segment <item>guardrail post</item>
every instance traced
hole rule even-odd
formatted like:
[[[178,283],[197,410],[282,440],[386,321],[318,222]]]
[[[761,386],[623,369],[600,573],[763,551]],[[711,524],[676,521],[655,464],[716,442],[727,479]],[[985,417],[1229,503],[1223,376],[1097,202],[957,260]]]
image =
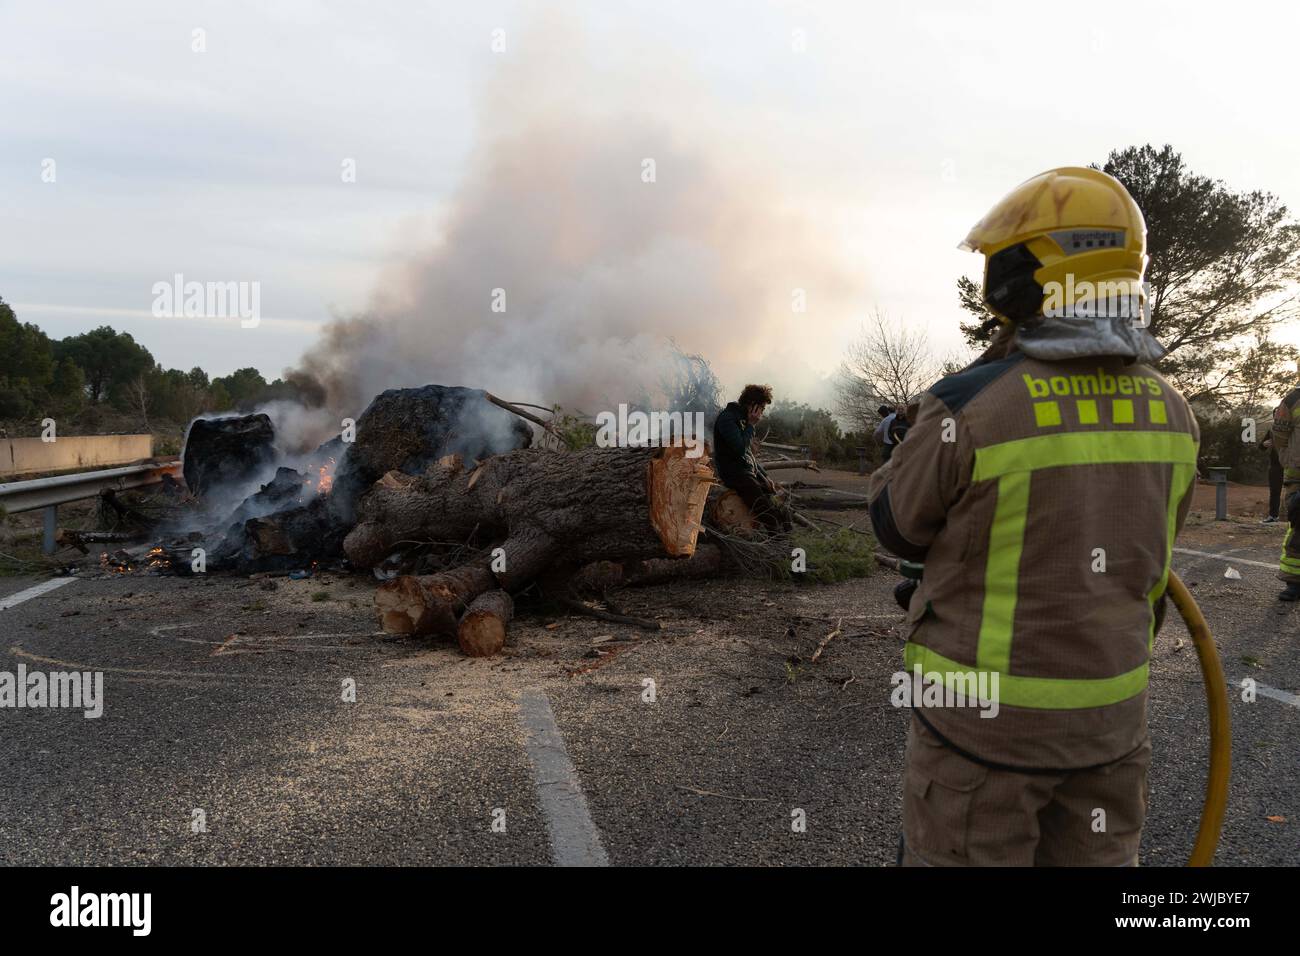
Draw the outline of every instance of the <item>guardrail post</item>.
[[[1213,466],[1207,468],[1216,487],[1216,520],[1227,520],[1227,477],[1230,467]]]
[[[47,505],[44,511],[43,554],[51,555],[56,551],[57,512],[57,505]]]

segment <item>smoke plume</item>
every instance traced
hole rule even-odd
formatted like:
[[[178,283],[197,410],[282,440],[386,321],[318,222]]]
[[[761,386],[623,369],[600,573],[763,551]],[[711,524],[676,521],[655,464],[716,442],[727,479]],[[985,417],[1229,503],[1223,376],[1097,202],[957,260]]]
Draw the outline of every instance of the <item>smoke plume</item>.
[[[709,126],[692,126],[704,94],[679,77],[675,110],[656,109],[639,90],[647,77],[599,75],[575,51],[570,29],[550,25],[494,78],[482,102],[479,132],[463,180],[444,208],[439,239],[382,276],[365,313],[333,321],[289,376],[337,414],[356,416],[372,396],[387,388],[435,383],[485,388],[508,400],[539,403],[591,414],[625,402],[654,407],[672,362],[670,340],[687,353],[700,353],[722,373],[730,393],[759,357],[781,352],[781,342],[815,333],[791,307],[795,288],[843,299],[858,292],[858,279],[840,267],[825,231],[802,215],[789,184],[754,160],[755,150]]]

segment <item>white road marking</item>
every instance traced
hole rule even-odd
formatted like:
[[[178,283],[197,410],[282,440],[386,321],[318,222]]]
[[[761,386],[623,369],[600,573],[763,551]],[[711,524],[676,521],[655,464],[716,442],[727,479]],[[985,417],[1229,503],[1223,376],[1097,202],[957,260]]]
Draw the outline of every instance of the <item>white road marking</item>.
[[[520,721],[526,735],[525,748],[532,764],[535,785],[551,838],[554,863],[558,866],[609,866],[609,861],[589,812],[576,771],[567,754],[547,696],[539,691],[525,691],[520,698]]]
[[[53,578],[6,597],[0,598],[0,611],[7,610],[31,599],[41,596],[67,584],[73,583],[77,579],[73,577]]]
[[[1277,571],[1278,563],[1266,563],[1227,555],[1211,553],[1184,548],[1176,547],[1171,549],[1176,553],[1215,559],[1231,564],[1240,564]]]
[[[1295,694],[1271,687],[1258,681],[1254,681],[1257,694],[1300,708],[1300,695]],[[1244,678],[1235,682],[1239,688]]]

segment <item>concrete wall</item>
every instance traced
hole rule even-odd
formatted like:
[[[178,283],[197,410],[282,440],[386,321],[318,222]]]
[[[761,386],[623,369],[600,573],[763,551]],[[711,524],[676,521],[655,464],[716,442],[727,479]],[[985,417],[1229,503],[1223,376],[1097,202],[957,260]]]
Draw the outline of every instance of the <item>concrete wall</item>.
[[[38,437],[32,438],[0,439],[0,481],[15,476],[50,472],[84,470],[128,464],[152,457],[152,436],[147,434],[137,435],[84,436],[59,437],[53,442],[46,443]]]

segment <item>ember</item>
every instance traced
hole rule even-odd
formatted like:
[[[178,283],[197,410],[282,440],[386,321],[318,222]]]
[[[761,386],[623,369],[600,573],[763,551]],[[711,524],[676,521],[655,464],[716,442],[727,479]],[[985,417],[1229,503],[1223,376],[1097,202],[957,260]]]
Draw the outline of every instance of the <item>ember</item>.
[[[152,574],[168,574],[177,573],[178,567],[174,562],[177,555],[160,546],[156,546],[138,558],[123,548],[112,552],[102,552],[100,556],[101,569],[110,574],[126,574],[140,571]]]
[[[145,556],[147,563],[146,567],[150,570],[163,571],[170,571],[172,566],[171,560],[162,547],[153,547]]]
[[[318,495],[327,495],[331,490],[333,483],[333,474],[337,460],[333,457],[330,457],[327,462],[319,467],[318,472],[318,476],[315,483],[315,489]],[[306,483],[310,486],[313,483],[309,476]]]

